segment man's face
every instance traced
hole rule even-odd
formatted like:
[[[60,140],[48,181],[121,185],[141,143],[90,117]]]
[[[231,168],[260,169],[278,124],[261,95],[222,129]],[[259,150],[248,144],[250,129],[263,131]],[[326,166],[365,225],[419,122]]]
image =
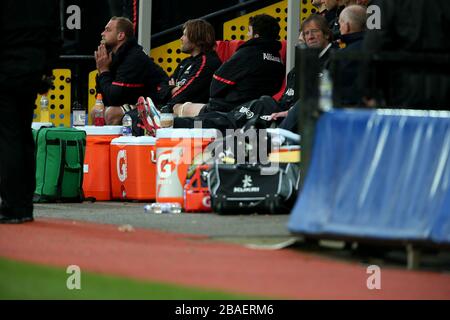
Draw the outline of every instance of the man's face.
[[[311,21],[311,22],[305,25],[303,32],[303,36],[306,44],[308,48],[311,48],[322,49],[326,47],[328,43],[328,41],[325,37],[325,36],[318,26],[315,21]]]
[[[339,24],[340,34],[343,35],[350,33],[350,25],[341,18],[342,14],[341,15],[339,18]]]
[[[116,47],[118,45],[119,41],[119,34],[117,31],[117,21],[111,19],[105,27],[105,30],[101,33],[102,39],[102,41],[108,49],[112,49]]]
[[[181,42],[181,50],[183,53],[190,54],[194,50],[195,46],[189,39],[187,35],[186,28],[185,30],[184,28],[182,37],[180,38]]]

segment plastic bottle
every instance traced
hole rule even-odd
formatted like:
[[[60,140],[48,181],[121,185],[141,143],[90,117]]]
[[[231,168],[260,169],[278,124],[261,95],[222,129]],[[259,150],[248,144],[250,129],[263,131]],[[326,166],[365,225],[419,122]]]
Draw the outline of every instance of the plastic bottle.
[[[40,102],[40,122],[50,122],[50,118],[48,106],[49,106],[49,101],[47,97],[47,94],[43,94],[41,97]]]
[[[72,106],[73,120],[73,126],[85,126],[86,122],[86,113],[84,109],[81,104],[76,101],[75,101]]]
[[[152,203],[154,204],[146,205],[144,208],[145,212],[156,214],[165,214],[169,213],[173,214],[177,214],[181,213],[181,205],[178,203]]]
[[[105,125],[104,110],[104,105],[102,100],[102,96],[99,92],[99,94],[97,94],[96,101],[94,106],[93,121],[95,126],[103,126]]]
[[[324,112],[331,110],[333,107],[333,85],[328,70],[324,70],[322,77],[319,80],[319,109]]]
[[[122,135],[125,136],[132,136],[132,119],[130,115],[126,114],[125,114],[122,120],[122,127],[123,125],[122,131]]]

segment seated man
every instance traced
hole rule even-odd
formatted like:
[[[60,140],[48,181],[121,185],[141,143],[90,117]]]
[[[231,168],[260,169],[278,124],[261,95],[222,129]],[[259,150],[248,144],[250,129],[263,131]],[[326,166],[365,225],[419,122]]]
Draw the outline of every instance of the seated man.
[[[324,17],[316,14],[313,14],[306,19],[305,19],[301,26],[301,30],[300,37],[303,37],[303,41],[305,42],[307,48],[321,49],[322,50],[319,54],[319,65],[320,69],[327,69],[330,52],[333,49],[338,47],[332,43],[332,34]],[[300,106],[299,102],[291,99],[290,104],[291,109],[290,110],[272,114],[272,119],[277,120],[281,118],[286,118],[280,125],[281,128],[295,132],[297,131],[298,109]],[[288,78],[288,82],[287,87],[289,87],[289,75]],[[295,78],[290,82],[295,83]],[[293,73],[292,69],[289,74]]]
[[[95,57],[98,74],[96,81],[97,83],[97,92],[102,93],[104,105],[108,106],[105,111],[105,120],[106,124],[113,125],[121,124],[121,120],[124,114],[128,110],[124,110],[120,107],[125,104],[135,104],[140,96],[149,96],[158,101],[157,96],[158,91],[157,89],[162,82],[167,82],[168,78],[163,69],[153,62],[148,55],[143,52],[142,47],[138,45],[134,36],[133,25],[131,21],[126,18],[120,17],[112,17],[102,33],[102,42],[95,53]],[[90,116],[96,111],[94,109]]]
[[[181,38],[181,51],[191,55],[179,63],[168,84],[162,87],[161,92],[162,102],[167,106],[162,110],[165,112],[173,112],[174,105],[187,102],[200,103],[208,100],[209,96],[209,89],[214,72],[219,68],[222,63],[214,49],[215,43],[215,37],[214,28],[206,20],[197,19],[187,21],[183,27],[183,34]]]
[[[360,55],[362,49],[362,45],[365,33],[367,16],[365,7],[358,5],[350,5],[341,12],[339,19],[341,37],[339,41],[340,52]],[[343,106],[348,106],[361,105],[362,99],[362,93],[356,82],[360,69],[361,63],[356,60],[347,60],[340,61],[337,67],[334,81],[338,88],[340,93],[339,104]]]
[[[280,29],[279,25],[276,19],[266,14],[261,14],[250,18],[249,23],[249,40],[237,49],[234,55],[215,72],[210,88],[210,98],[208,104],[185,104],[175,107],[173,112],[179,116],[195,116],[200,113],[207,113],[213,111],[227,112],[240,105],[251,100],[256,99],[264,95],[273,95],[278,92],[282,84],[285,72],[285,68],[282,62],[279,52],[281,44],[277,39]]]
[[[327,68],[329,56],[331,50],[338,47],[331,42],[332,38],[331,32],[327,26],[326,19],[318,15],[311,15],[302,23],[298,41],[304,44],[308,48],[314,48],[322,50],[319,55],[319,59],[320,69]],[[288,72],[286,88],[278,104],[279,109],[283,111],[273,117],[274,120],[287,115],[287,110],[293,106],[296,101],[294,98],[296,80],[295,67]]]

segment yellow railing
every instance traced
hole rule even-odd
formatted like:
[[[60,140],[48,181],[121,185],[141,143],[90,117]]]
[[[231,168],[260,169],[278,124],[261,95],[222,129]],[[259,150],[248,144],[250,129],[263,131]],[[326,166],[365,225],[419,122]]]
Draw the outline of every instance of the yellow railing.
[[[67,69],[55,69],[54,73],[56,77],[55,84],[55,89],[50,91],[48,95],[50,100],[50,114],[51,120],[55,126],[70,126],[71,106],[71,84],[70,79],[71,75],[71,71]],[[282,1],[231,20],[224,23],[223,30],[223,40],[246,39],[248,22],[249,17],[258,14],[264,13],[269,14],[277,18],[280,24],[281,29],[280,34],[280,39],[286,39],[287,25],[287,0]],[[188,56],[180,51],[180,40],[178,39],[164,45],[151,49],[150,57],[166,71],[168,75],[172,74],[180,61]],[[86,109],[88,110],[88,116],[95,101],[95,81],[96,71],[92,71],[89,75],[88,84],[88,105]],[[302,0],[302,10],[300,14],[301,22],[311,14],[315,12],[310,0]],[[34,117],[34,121],[39,121],[39,117],[40,109],[39,105],[40,95],[36,100],[36,105]],[[89,119],[89,125],[92,120]]]

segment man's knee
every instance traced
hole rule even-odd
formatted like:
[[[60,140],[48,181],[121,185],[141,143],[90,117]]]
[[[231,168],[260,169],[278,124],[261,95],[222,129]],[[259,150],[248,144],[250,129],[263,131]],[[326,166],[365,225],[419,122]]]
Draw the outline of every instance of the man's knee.
[[[182,106],[185,104],[175,104],[173,107],[173,113],[177,116],[181,116],[182,108],[183,110]]]
[[[178,116],[181,117],[194,117],[198,115],[200,111],[204,106],[204,104],[203,104],[187,102],[183,104],[176,104],[173,109],[173,113]]]
[[[122,109],[119,107],[107,107],[105,110],[105,121],[106,125],[120,125],[122,122],[123,114],[124,116]]]

